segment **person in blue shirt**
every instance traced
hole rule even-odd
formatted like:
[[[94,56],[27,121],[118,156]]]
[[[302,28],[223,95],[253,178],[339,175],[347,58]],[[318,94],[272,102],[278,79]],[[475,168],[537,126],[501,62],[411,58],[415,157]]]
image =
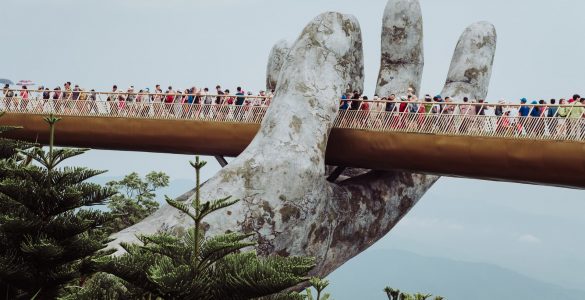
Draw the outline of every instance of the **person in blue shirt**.
[[[342,100],[340,108],[340,110],[347,110],[349,107],[349,101],[347,100],[348,98],[346,94],[343,94],[341,98]]]
[[[242,106],[244,104],[245,100],[245,95],[241,87],[237,87],[237,91],[236,96],[239,96],[236,99],[235,105],[238,106]]]
[[[533,117],[540,117],[540,107],[535,106],[539,104],[539,102],[535,100],[530,103],[533,105],[531,110],[530,111],[530,116]]]
[[[521,117],[525,117],[529,116],[530,112],[530,108],[526,105],[527,101],[527,99],[522,97],[521,102],[522,105],[519,110],[519,114]]]

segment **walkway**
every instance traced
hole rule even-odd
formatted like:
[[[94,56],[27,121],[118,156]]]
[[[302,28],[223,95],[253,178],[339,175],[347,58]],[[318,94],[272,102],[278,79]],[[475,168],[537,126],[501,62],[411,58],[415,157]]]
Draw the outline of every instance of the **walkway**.
[[[401,112],[398,103],[394,111],[361,110],[340,111],[329,140],[326,159],[328,164],[390,171],[396,169],[452,176],[561,186],[585,189],[585,122],[583,118],[498,116],[488,115],[449,113],[465,111],[470,104],[443,104],[436,114]],[[65,117],[57,128],[57,143],[63,146],[86,147],[102,149],[210,155],[238,156],[253,138],[268,107],[264,106],[246,106],[198,104],[105,101],[112,93],[95,93],[96,100],[45,100],[41,97],[0,99],[0,108],[8,113],[0,119],[0,125],[19,125],[25,128],[11,133],[11,137],[46,143],[48,135],[42,116],[52,113]],[[371,107],[386,107],[386,103],[369,101]],[[257,97],[246,97],[248,103],[261,103]],[[503,111],[511,111],[512,106],[506,105]]]

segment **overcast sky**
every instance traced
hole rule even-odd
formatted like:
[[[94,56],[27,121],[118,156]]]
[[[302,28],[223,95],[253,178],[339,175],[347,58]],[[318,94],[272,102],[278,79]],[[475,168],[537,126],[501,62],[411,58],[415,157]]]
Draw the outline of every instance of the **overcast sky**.
[[[346,0],[59,0],[2,0],[2,45],[0,55],[0,76],[14,80],[28,79],[53,87],[69,80],[86,88],[107,89],[113,84],[121,86],[151,87],[155,84],[172,85],[177,88],[213,86],[219,83],[228,88],[240,85],[254,91],[264,88],[266,60],[273,43],[283,38],[293,41],[307,22],[321,12],[332,10],[357,15],[363,32],[366,69],[366,93],[373,92],[379,67],[381,22],[386,0],[350,1]],[[494,263],[540,279],[576,288],[585,286],[585,260],[582,255],[585,240],[581,236],[585,211],[585,192],[511,184],[454,179],[442,179],[390,236],[379,243],[377,247],[400,248],[428,255]],[[566,97],[576,92],[585,92],[585,28],[582,21],[585,2],[576,0],[538,1],[522,0],[422,0],[425,41],[425,69],[422,92],[434,94],[441,91],[457,39],[467,25],[484,19],[493,23],[498,31],[498,45],[488,100],[529,98],[533,99]],[[174,155],[94,151],[75,162],[96,168],[110,170],[109,176],[120,176],[134,170],[144,173],[150,170],[163,170],[176,179],[192,178],[187,156]],[[207,170],[208,177],[219,168],[214,162]]]

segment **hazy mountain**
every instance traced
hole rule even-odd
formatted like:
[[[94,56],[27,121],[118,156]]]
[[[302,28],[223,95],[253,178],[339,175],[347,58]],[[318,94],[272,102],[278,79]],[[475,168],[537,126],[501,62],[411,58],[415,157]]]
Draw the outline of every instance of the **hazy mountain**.
[[[398,250],[375,250],[365,252],[353,259],[328,277],[331,282],[329,290],[335,300],[374,299],[387,299],[382,288],[389,286],[409,292],[420,292],[443,296],[450,300],[491,300],[496,299],[503,300],[507,299],[514,300],[578,300],[585,299],[585,291],[567,289],[556,285],[545,283],[497,266],[488,264],[456,261],[442,258],[436,258],[420,256],[412,253]]]
[[[483,193],[471,195],[453,195],[439,189],[430,193],[432,201],[422,201],[395,229],[390,236],[377,244],[377,248],[366,251],[343,266],[330,276],[331,284],[329,290],[337,300],[352,299],[387,299],[382,291],[385,286],[390,286],[410,292],[426,292],[444,296],[451,300],[464,299],[509,299],[518,300],[529,299],[560,300],[585,299],[585,291],[576,290],[545,282],[558,278],[561,274],[544,274],[542,270],[554,270],[550,265],[558,261],[549,256],[541,265],[523,269],[521,262],[509,262],[512,256],[506,258],[496,250],[491,252],[504,265],[531,276],[526,275],[488,263],[463,262],[458,260],[478,261],[472,257],[465,256],[466,252],[476,253],[478,248],[485,247],[483,251],[488,253],[491,246],[469,236],[475,232],[482,232],[475,227],[485,223],[495,228],[491,234],[507,236],[501,233],[514,227],[514,222],[520,222],[525,225],[532,224],[526,230],[536,232],[549,239],[545,232],[558,230],[559,223],[567,222],[574,219],[565,220],[552,216],[543,217],[537,212],[533,212],[536,216],[522,212],[513,213],[514,209],[495,206],[487,200],[490,196],[482,197]],[[549,244],[527,240],[517,244],[506,242],[507,248],[498,250],[503,253],[524,251],[523,257],[541,256],[552,252],[540,249]],[[194,180],[172,180],[169,187],[159,191],[157,197],[159,202],[164,203],[164,195],[176,197],[194,187]],[[111,180],[119,180],[119,177],[100,176],[93,181],[103,184]],[[582,265],[580,261],[573,261],[573,266],[566,266],[562,271],[568,273],[577,266]],[[427,221],[435,215],[440,215],[452,221]],[[457,240],[472,243],[465,247],[456,243]],[[406,249],[408,251],[380,249],[381,247]],[[474,198],[473,205],[466,206],[470,198]],[[436,254],[453,259],[431,257]],[[498,222],[493,222],[490,216],[496,215]],[[466,225],[462,228],[455,226],[459,222]],[[568,250],[556,247],[558,253]],[[528,197],[534,203],[536,197]],[[451,230],[457,234],[451,237]],[[538,192],[546,194],[546,189]],[[540,277],[541,281],[530,277]],[[529,206],[533,210],[539,207]],[[575,283],[580,281],[575,276]],[[574,224],[570,227],[581,227]],[[473,216],[473,220],[465,220]]]

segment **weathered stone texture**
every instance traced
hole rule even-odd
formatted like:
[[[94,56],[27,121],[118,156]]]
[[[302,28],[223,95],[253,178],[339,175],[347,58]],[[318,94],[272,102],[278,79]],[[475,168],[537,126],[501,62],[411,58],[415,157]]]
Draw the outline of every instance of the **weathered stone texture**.
[[[415,94],[419,93],[424,64],[423,43],[423,23],[421,9],[418,0],[390,0],[387,5],[384,12],[381,43],[381,63],[376,92],[380,97],[386,97],[393,93],[397,95],[406,95],[409,87],[413,89]]]
[[[446,82],[442,95],[447,96],[452,96],[461,102],[464,95],[472,99],[485,99],[487,95],[496,48],[497,38],[495,27],[491,24],[487,22],[479,22],[473,24],[466,29],[461,36],[458,42],[455,50]]]
[[[273,47],[270,53],[267,66],[266,77],[266,87],[267,91],[271,90],[276,89],[277,81],[279,75],[285,60],[290,50],[290,46],[286,40],[279,40]]]
[[[233,231],[254,232],[258,241],[257,251],[265,256],[271,254],[315,256],[318,264],[313,273],[323,277],[385,236],[408,212],[434,183],[439,177],[397,171],[393,172],[370,171],[362,175],[331,183],[326,180],[324,157],[330,130],[338,112],[339,97],[348,87],[363,91],[363,55],[360,25],[354,17],[337,13],[326,13],[319,16],[307,25],[286,56],[281,71],[268,67],[268,82],[278,73],[276,96],[263,121],[259,133],[243,153],[202,186],[202,198],[210,200],[230,195],[242,200],[231,208],[209,215],[207,227],[210,233]],[[422,69],[422,22],[418,0],[390,0],[385,12],[382,51],[387,54],[383,59],[377,90],[399,94],[412,87],[419,91]],[[444,93],[458,98],[464,95],[486,96],[495,48],[495,30],[488,23],[477,23],[466,30],[457,46]],[[135,234],[150,234],[162,230],[180,233],[191,225],[188,218],[169,206],[164,206],[154,214],[138,224],[114,235],[115,241],[110,245],[117,248],[120,242],[136,242]],[[183,201],[191,201],[192,191],[178,198]]]

